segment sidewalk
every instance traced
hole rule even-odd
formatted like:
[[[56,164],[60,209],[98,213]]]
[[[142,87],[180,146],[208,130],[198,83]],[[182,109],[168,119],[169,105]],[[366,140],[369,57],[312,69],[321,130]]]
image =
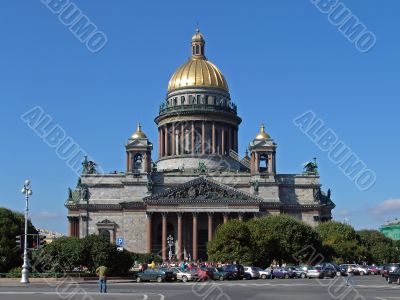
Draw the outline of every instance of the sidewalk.
[[[98,278],[92,277],[83,277],[79,278],[75,277],[66,277],[62,278],[29,278],[30,284],[44,284],[53,283],[55,284],[64,281],[74,282],[80,284],[84,283],[87,284],[98,284]],[[107,281],[110,283],[123,283],[136,282],[133,278],[119,277],[109,277]],[[0,278],[0,285],[8,285],[10,284],[15,285],[19,285],[23,286],[24,284],[20,283],[20,278]]]

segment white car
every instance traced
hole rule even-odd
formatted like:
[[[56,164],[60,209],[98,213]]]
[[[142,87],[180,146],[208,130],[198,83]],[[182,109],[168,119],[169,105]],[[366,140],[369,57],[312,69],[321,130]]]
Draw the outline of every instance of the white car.
[[[244,266],[245,277],[243,278],[248,279],[256,279],[260,278],[260,274],[259,271],[257,271],[255,267],[248,266]]]
[[[356,265],[355,269],[358,270],[359,274],[359,275],[363,276],[361,275],[368,275],[369,273],[368,274],[368,269],[364,267],[357,265]]]
[[[258,271],[260,276],[260,278],[266,280],[264,279],[270,278],[271,275],[269,270],[265,269],[267,270],[265,270],[259,267],[255,267],[254,269]]]
[[[180,281],[184,282],[193,281],[197,280],[199,278],[197,274],[197,273],[186,270],[184,271],[179,268],[175,267],[174,269],[173,267],[173,272],[176,273],[177,277],[177,280]]]

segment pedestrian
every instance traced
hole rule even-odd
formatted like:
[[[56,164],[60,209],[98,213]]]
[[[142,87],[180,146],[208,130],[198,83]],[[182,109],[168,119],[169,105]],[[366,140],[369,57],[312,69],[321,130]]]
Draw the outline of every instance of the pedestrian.
[[[272,263],[270,266],[270,278],[272,281],[273,277],[273,271],[274,267]]]
[[[352,284],[354,280],[353,279],[353,270],[351,266],[352,265],[349,265],[347,271],[347,276],[346,285],[349,286],[349,284]]]
[[[102,265],[103,266],[99,266],[96,270],[96,273],[99,277],[99,285],[100,293],[107,293],[107,274],[108,268]]]

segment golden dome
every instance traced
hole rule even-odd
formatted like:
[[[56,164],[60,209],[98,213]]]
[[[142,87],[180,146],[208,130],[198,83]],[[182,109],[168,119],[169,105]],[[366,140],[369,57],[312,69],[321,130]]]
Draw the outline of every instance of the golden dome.
[[[146,133],[143,133],[141,129],[141,126],[140,121],[137,126],[137,131],[132,134],[131,139],[145,139],[148,137],[144,134]]]
[[[192,56],[187,62],[179,67],[172,76],[168,85],[168,92],[178,89],[194,87],[208,87],[221,89],[229,93],[228,85],[224,76],[220,70],[214,64],[207,60],[204,54],[204,48],[205,42],[203,36],[197,28],[196,32],[192,38]]]
[[[263,123],[260,128],[260,132],[256,135],[255,139],[258,140],[267,140],[271,138],[269,134],[265,132],[265,127]]]
[[[228,85],[222,72],[213,64],[205,59],[190,58],[188,62],[179,67],[170,79],[168,87],[168,92],[181,88],[196,87],[208,87],[219,88],[229,92]]]

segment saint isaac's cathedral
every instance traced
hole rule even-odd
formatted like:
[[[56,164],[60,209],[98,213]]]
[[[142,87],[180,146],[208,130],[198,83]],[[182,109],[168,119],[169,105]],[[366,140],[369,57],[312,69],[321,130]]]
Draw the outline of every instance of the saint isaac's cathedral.
[[[316,162],[309,162],[301,174],[278,174],[276,163],[277,144],[262,125],[253,138],[249,138],[246,153],[241,157],[238,153],[238,130],[242,120],[238,114],[237,105],[231,100],[228,84],[220,69],[205,57],[205,38],[198,29],[191,40],[191,58],[177,69],[170,79],[167,94],[154,121],[158,129],[157,158],[153,144],[147,137],[140,123],[125,145],[126,157],[126,171],[119,173],[101,174],[97,172],[95,163],[85,160],[81,176],[75,189],[70,189],[65,205],[68,210],[69,236],[83,237],[89,234],[99,234],[130,251],[145,253],[158,253],[166,260],[168,256],[167,245],[169,241],[175,258],[206,259],[206,242],[211,240],[217,226],[231,219],[246,220],[266,215],[287,214],[314,226],[321,222],[332,219],[331,211],[335,206],[330,197],[330,191],[322,193]]]

